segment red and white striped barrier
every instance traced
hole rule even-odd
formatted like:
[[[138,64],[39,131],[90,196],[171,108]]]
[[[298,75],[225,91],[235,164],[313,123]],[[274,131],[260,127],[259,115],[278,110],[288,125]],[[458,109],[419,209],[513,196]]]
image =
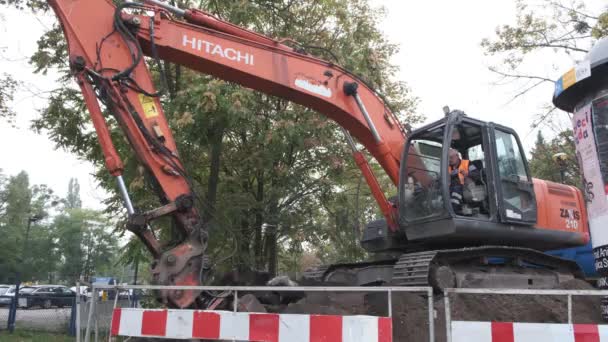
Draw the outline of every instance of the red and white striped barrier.
[[[244,341],[281,342],[392,342],[392,318],[367,316],[345,316],[255,313],[216,311],[182,310],[157,310],[126,308],[117,308],[113,311],[111,330],[112,336],[151,337],[181,339],[237,340]]]
[[[456,321],[452,321],[451,330],[452,342],[608,342],[608,325],[583,324],[559,324],[537,323],[510,323],[488,322]]]

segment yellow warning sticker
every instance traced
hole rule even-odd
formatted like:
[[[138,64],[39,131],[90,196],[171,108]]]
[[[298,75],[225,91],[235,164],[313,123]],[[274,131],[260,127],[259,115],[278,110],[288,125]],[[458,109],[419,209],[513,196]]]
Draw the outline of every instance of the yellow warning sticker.
[[[570,70],[562,76],[563,88],[565,89],[577,82],[575,70],[574,68]]]
[[[147,96],[143,94],[138,94],[139,99],[143,109],[144,114],[146,118],[150,118],[158,116],[159,114],[154,98]]]

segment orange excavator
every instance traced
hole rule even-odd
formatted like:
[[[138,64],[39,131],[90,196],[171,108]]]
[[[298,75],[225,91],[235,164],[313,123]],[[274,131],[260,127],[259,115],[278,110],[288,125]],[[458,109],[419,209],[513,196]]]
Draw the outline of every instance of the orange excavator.
[[[404,286],[429,284],[436,287],[507,287],[536,288],[549,287],[582,274],[575,263],[547,255],[544,250],[584,245],[590,240],[582,192],[572,187],[531,178],[523,148],[516,132],[507,127],[470,118],[462,112],[445,109],[445,118],[411,132],[402,125],[379,93],[351,72],[278,41],[224,21],[197,9],[182,10],[157,0],[146,0],[142,3],[126,2],[116,6],[109,0],[47,0],[61,23],[68,45],[71,70],[82,92],[104,154],[106,167],[116,179],[129,215],[128,229],[141,239],[154,258],[152,269],[153,282],[164,285],[199,285],[205,281],[205,251],[209,236],[197,207],[191,181],[181,161],[150,72],[144,58],[163,59],[215,77],[308,107],[333,120],[343,128],[346,141],[384,217],[369,223],[364,230],[361,245],[377,257],[368,262],[320,266],[307,272],[306,277],[317,281],[355,285],[391,284]],[[161,207],[145,212],[135,212],[122,176],[123,164],[113,145],[103,108],[118,122],[140,163],[147,168],[157,184]],[[156,218],[171,216],[183,240],[172,248],[164,249],[149,228]],[[161,300],[177,307],[193,306],[205,294],[192,290],[163,290],[159,294]],[[359,145],[373,156],[395,185],[398,197],[387,199]],[[448,158],[454,153],[476,171],[475,177],[453,176]],[[460,181],[458,192],[452,188]]]

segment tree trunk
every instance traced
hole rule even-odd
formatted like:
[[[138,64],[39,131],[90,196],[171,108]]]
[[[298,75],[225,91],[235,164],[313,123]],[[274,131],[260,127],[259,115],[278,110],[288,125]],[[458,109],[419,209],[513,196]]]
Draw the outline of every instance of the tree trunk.
[[[250,260],[249,253],[249,238],[247,237],[247,233],[249,230],[249,220],[247,219],[249,216],[249,210],[243,210],[243,216],[241,219],[241,228],[237,235],[237,247],[238,245],[237,257],[238,263],[237,268],[239,273],[244,271],[248,269]]]
[[[277,249],[278,229],[278,201],[274,198],[269,205],[268,220],[270,221],[266,230],[266,251],[268,266],[268,270],[271,277],[275,277],[277,274],[278,248]]]
[[[208,222],[212,221],[215,214],[215,205],[217,197],[217,191],[219,183],[219,178],[221,162],[221,155],[223,144],[223,137],[225,129],[225,125],[222,123],[214,125],[213,129],[209,131],[211,137],[209,174],[208,181],[207,195],[206,197],[207,207],[204,216],[204,220]]]
[[[256,196],[257,206],[255,215],[254,228],[254,243],[253,247],[254,251],[254,268],[260,269],[263,264],[262,257],[263,253],[262,236],[263,212],[264,188],[264,174],[263,170],[258,172],[257,178],[257,187]]]
[[[271,231],[269,235],[269,260],[268,258],[269,268],[268,266],[270,277],[276,277],[277,275],[278,250],[277,249],[277,226],[271,226]]]
[[[137,285],[138,272],[139,264],[139,258],[136,258],[134,268],[134,274],[133,285]]]

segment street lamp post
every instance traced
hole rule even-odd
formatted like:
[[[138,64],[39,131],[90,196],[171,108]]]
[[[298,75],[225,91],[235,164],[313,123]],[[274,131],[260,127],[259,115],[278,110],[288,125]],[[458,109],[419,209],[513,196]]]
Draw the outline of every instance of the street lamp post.
[[[8,329],[11,334],[14,330],[16,318],[16,314],[19,296],[20,284],[21,286],[19,266],[17,268],[16,275],[15,294],[13,300],[11,304],[11,308],[9,312],[8,325]],[[22,263],[25,258],[25,254],[29,237],[31,226],[32,223],[40,220],[44,217],[41,215],[36,215],[28,217],[26,233],[23,245],[22,254],[20,260]]]

